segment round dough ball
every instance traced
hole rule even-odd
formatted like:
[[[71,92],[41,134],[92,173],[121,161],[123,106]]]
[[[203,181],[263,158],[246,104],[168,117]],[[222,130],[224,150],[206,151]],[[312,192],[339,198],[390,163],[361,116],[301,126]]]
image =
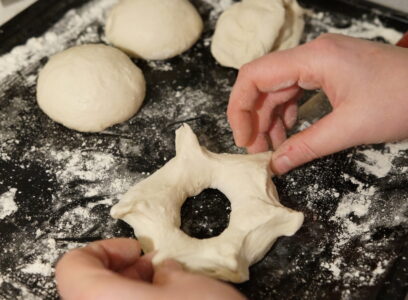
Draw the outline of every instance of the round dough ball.
[[[106,35],[108,40],[114,45],[133,56],[149,60],[155,60],[171,58],[187,50],[197,41],[201,34],[203,27],[203,23],[201,18],[194,6],[187,0],[122,0],[112,9],[108,17],[106,28]]]
[[[273,50],[283,50],[297,45],[304,27],[303,16],[303,11],[299,6],[295,0],[245,0],[235,4],[228,8],[220,17],[217,23],[211,47],[211,52],[215,58],[221,65],[238,69],[244,64],[262,56]]]
[[[100,45],[84,45],[71,48],[53,56],[40,72],[37,84],[37,100],[40,107],[51,119],[69,128],[84,132],[96,132],[101,131],[115,124],[128,120],[138,111],[144,99],[146,86],[142,71],[122,52],[115,48],[99,44]]]

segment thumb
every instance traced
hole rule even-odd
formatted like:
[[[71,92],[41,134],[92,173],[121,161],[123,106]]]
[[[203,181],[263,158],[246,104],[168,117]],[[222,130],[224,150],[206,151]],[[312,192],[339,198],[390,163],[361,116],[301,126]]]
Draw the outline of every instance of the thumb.
[[[155,273],[153,279],[153,284],[161,285],[165,285],[174,281],[175,277],[179,277],[183,272],[183,268],[182,265],[174,260],[168,259],[170,260],[166,260],[160,264],[155,268]]]
[[[282,144],[272,156],[271,168],[275,174],[283,174],[298,166],[318,158],[349,148],[358,144],[358,129],[361,124],[356,124],[352,119],[348,118],[348,113],[340,108],[337,109],[303,131],[292,136]]]

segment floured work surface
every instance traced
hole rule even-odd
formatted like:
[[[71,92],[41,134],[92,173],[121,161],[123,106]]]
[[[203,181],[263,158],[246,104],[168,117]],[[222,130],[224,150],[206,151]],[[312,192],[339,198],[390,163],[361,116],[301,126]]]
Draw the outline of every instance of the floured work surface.
[[[104,41],[103,30],[104,14],[115,0],[101,0],[92,2],[69,12],[42,36],[29,40],[26,45],[15,49],[0,58],[0,299],[57,299],[53,275],[53,267],[58,256],[67,250],[98,239],[132,235],[132,230],[124,223],[113,220],[109,215],[109,208],[132,184],[158,169],[174,154],[174,131],[183,120],[191,125],[204,145],[212,151],[237,153],[225,115],[229,92],[236,75],[235,71],[217,66],[210,53],[210,39],[217,15],[232,1],[226,0],[200,0],[194,1],[205,21],[206,28],[203,37],[189,52],[168,61],[160,62],[136,61],[145,74],[148,85],[147,98],[140,112],[133,119],[99,134],[80,134],[54,123],[41,112],[35,102],[35,86],[38,69],[45,64],[48,56],[73,45]],[[251,299],[343,299],[402,298],[407,288],[408,180],[408,142],[396,144],[357,148],[316,161],[275,180],[284,205],[305,213],[305,223],[295,237],[280,238],[266,258],[251,268],[251,280],[237,287]],[[318,10],[308,16],[304,40],[310,40],[322,32],[335,30],[358,36],[396,42],[400,33],[384,28],[378,20],[369,16],[363,20]],[[182,211],[184,230],[198,237],[208,237],[220,232],[227,221],[228,201],[214,191],[208,191],[185,205]]]

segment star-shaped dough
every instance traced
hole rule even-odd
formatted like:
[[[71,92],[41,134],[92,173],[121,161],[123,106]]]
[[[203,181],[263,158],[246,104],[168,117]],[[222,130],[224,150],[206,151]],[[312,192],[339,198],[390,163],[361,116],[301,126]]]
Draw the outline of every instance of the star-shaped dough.
[[[189,126],[185,124],[176,131],[176,156],[150,176],[133,186],[111,210],[112,217],[122,219],[133,227],[145,253],[152,251],[157,251],[152,263],[157,264],[170,257],[183,264],[188,270],[231,282],[243,282],[249,279],[249,266],[260,260],[267,252],[278,237],[293,235],[303,223],[303,214],[280,205],[276,189],[271,179],[272,175],[268,165],[271,158],[271,152],[250,155],[228,154],[216,154],[200,146],[197,138]],[[219,189],[229,200],[231,204],[229,226],[218,236],[206,239],[197,239],[189,236],[180,229],[180,209],[186,198],[197,195],[207,188]]]

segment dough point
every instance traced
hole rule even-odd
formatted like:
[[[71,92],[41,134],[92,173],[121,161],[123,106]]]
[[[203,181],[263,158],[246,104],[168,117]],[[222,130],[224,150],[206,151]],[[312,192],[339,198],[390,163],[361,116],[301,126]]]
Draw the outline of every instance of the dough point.
[[[171,58],[189,49],[199,38],[203,29],[203,23],[201,18],[194,6],[187,0],[121,0],[111,11],[108,17],[106,28],[106,35],[108,40],[114,45],[133,56],[149,60],[155,60]]]
[[[274,50],[284,50],[298,45],[304,28],[303,11],[301,7],[297,4],[296,0],[245,0],[235,4],[228,8],[219,18],[213,38],[211,49],[212,54],[221,65],[238,69],[243,65]]]
[[[84,132],[96,132],[101,131],[115,124],[128,120],[137,112],[143,101],[145,94],[145,81],[141,70],[120,50],[104,45],[84,45],[71,48],[53,56],[40,72],[37,84],[37,100],[40,107],[51,119],[69,128]]]
[[[168,258],[177,260],[190,270],[220,279],[235,282],[243,282],[249,278],[249,266],[260,260],[267,252],[278,237],[283,235],[288,236],[293,235],[300,227],[303,222],[303,214],[282,206],[279,201],[276,189],[272,181],[268,165],[271,158],[271,152],[252,155],[224,154],[215,154],[200,146],[196,136],[187,124],[176,131],[176,156],[152,175],[133,186],[111,210],[112,217],[122,219],[132,226],[145,252],[158,251],[152,260],[155,265]],[[231,203],[230,225],[218,236],[206,239],[197,239],[189,236],[180,229],[180,209],[186,198],[198,194],[206,188],[217,189],[226,195]]]

